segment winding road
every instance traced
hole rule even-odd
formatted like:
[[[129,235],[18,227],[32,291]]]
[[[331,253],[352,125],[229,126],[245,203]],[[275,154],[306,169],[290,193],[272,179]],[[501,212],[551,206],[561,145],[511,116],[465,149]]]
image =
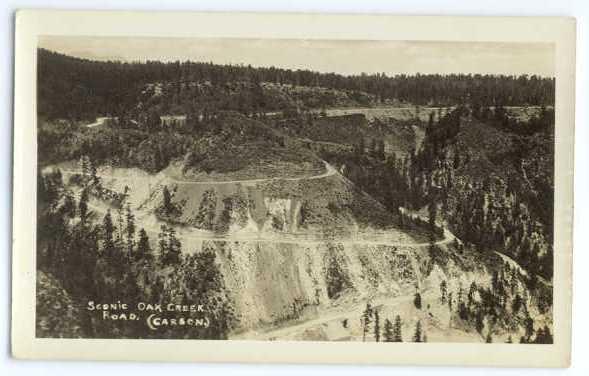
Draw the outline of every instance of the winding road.
[[[161,174],[153,176],[122,177],[101,173],[97,174],[98,177],[106,179],[113,179],[137,182],[137,180],[150,180],[154,181],[166,179],[172,183],[180,185],[189,185],[234,184],[254,184],[271,181],[290,181],[311,180],[324,178],[338,174],[337,170],[327,162],[323,161],[326,171],[321,174],[311,176],[295,177],[283,177],[261,178],[251,179],[231,180],[221,181],[217,180],[201,181],[192,181],[180,180]],[[73,175],[77,175],[82,174],[82,171],[70,169],[60,169],[62,174]]]
[[[340,238],[336,240],[319,235],[307,234],[266,234],[259,232],[240,232],[229,234],[219,234],[209,231],[180,227],[176,228],[178,238],[195,241],[258,242],[315,245],[332,241],[342,244],[363,244],[373,246],[382,246],[401,247],[405,246],[422,247],[429,246],[432,242],[403,242],[395,241],[383,234],[375,233],[359,233],[344,239]],[[291,181],[320,179],[339,174],[335,168],[324,160],[326,169],[324,173],[312,176],[291,178],[274,178],[222,181],[182,181],[167,177],[165,179],[175,184],[209,185],[214,184],[253,184],[270,181],[281,180]],[[153,224],[159,222],[152,213],[141,211],[136,215],[137,226],[144,229],[148,234],[157,236],[161,231],[161,227]],[[107,174],[96,174],[100,177],[107,179],[132,180],[135,184],[142,179],[155,179],[151,177],[118,177]],[[445,229],[443,238],[433,244],[442,245],[448,244],[455,239],[454,235]],[[99,205],[89,202],[87,206],[97,213],[105,214],[109,208],[105,205]],[[63,169],[61,173],[70,175],[81,174],[81,171],[75,170]]]

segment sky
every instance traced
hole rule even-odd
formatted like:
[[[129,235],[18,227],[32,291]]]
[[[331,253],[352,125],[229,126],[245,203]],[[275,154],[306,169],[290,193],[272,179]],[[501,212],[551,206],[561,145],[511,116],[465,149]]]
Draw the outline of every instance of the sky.
[[[42,36],[39,40],[39,47],[77,57],[98,60],[144,61],[148,60],[213,62],[219,64],[249,64],[255,67],[267,67],[272,66],[291,69],[308,69],[321,72],[333,72],[348,75],[364,73],[406,74],[455,73],[506,74],[510,75],[533,74],[548,77],[554,77],[554,45],[547,43],[457,42],[397,41],[296,40],[292,39],[149,38],[57,36]]]

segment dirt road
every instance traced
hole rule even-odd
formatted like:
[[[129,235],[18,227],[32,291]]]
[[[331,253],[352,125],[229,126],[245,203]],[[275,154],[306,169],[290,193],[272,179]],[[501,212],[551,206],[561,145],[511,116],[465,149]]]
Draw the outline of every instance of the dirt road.
[[[326,170],[324,173],[312,176],[294,177],[279,177],[265,178],[249,179],[220,181],[213,180],[205,181],[190,181],[180,180],[160,174],[154,176],[138,177],[124,177],[114,176],[110,174],[97,174],[98,177],[105,179],[115,179],[125,181],[132,181],[136,183],[140,180],[156,181],[165,179],[168,182],[180,185],[200,185],[223,184],[254,184],[272,181],[288,181],[311,180],[319,179],[331,176],[336,174],[337,170],[327,162],[323,160]],[[81,174],[82,172],[78,170],[66,169],[60,169],[62,174],[71,175]]]

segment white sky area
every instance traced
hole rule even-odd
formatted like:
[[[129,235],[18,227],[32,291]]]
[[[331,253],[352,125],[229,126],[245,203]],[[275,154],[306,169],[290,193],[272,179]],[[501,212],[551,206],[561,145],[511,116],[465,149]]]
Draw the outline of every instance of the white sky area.
[[[44,36],[39,38],[39,47],[72,56],[94,60],[147,61],[145,60],[212,62],[218,64],[250,64],[255,67],[277,67],[291,69],[306,69],[322,72],[332,72],[348,75],[364,73],[409,74],[431,74],[468,73],[517,75],[524,74],[554,77],[554,45],[547,43],[443,42],[405,41],[353,41],[331,40],[257,39],[179,38]]]

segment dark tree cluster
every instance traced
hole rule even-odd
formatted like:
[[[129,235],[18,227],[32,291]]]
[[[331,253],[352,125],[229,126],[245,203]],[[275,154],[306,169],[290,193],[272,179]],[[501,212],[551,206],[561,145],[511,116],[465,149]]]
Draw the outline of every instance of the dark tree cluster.
[[[375,342],[403,342],[403,336],[402,331],[403,323],[400,315],[395,315],[394,321],[387,318],[384,319],[384,325],[381,329],[381,320],[379,308],[373,306],[369,303],[367,303],[361,317],[362,329],[362,341],[365,342],[371,337]],[[421,320],[417,320],[415,327],[414,332],[411,338],[411,342],[421,343],[423,342],[427,342],[427,335],[423,326]]]
[[[64,186],[61,171],[55,171],[38,177],[38,269],[56,279],[71,298],[73,306],[85,308],[88,301],[101,302],[124,302],[132,306],[138,302],[185,304],[202,304],[206,306],[211,325],[207,327],[173,328],[151,331],[142,321],[118,321],[104,320],[97,314],[81,308],[80,330],[76,335],[93,338],[182,338],[225,339],[235,320],[231,304],[224,287],[213,249],[206,249],[202,252],[189,255],[182,255],[182,245],[173,228],[164,224],[158,236],[157,249],[153,248],[145,229],[136,230],[135,218],[130,206],[117,210],[115,215],[109,209],[99,222],[95,223],[99,214],[91,210],[88,205],[88,195],[82,192],[78,200],[74,197],[74,193]],[[58,337],[62,332],[52,332],[52,328],[44,328],[44,334]],[[38,323],[46,322],[49,318],[38,316]],[[50,319],[59,322],[59,317]]]
[[[472,111],[464,107],[459,107],[434,122],[433,114],[426,129],[426,135],[421,150],[411,157],[408,178],[411,188],[411,207],[418,209],[427,204],[431,214],[436,214],[436,203],[441,207],[440,214],[459,238],[476,245],[482,251],[499,251],[512,257],[534,276],[540,276],[548,280],[552,278],[552,221],[553,185],[552,171],[553,151],[549,146],[552,138],[544,135],[552,126],[546,125],[554,119],[550,111],[543,112],[540,119],[531,118],[531,122],[544,124],[542,130],[526,136],[500,129],[495,143],[507,140],[504,145],[492,145],[496,149],[488,150],[484,146],[464,144],[460,139],[461,127],[476,127],[465,118],[472,116]],[[486,175],[481,174],[482,169],[490,172]],[[478,142],[483,143],[488,141],[481,138]]]
[[[179,61],[166,63],[155,61],[126,63],[113,61],[103,62],[75,58],[45,50],[38,49],[39,114],[50,118],[93,119],[102,114],[122,114],[135,107],[141,94],[157,94],[164,99],[159,109],[171,112],[180,110],[184,113],[193,112],[190,107],[197,108],[200,115],[223,108],[236,110],[245,113],[252,113],[285,108],[285,103],[277,101],[278,95],[270,95],[261,83],[271,83],[281,87],[286,85],[335,89],[346,92],[347,97],[365,105],[365,92],[376,98],[371,102],[399,101],[422,105],[451,105],[464,102],[511,105],[536,105],[554,103],[554,79],[535,76],[453,75],[400,75],[389,77],[384,74],[345,76],[337,74],[275,68],[257,68],[239,65],[217,65],[210,63]],[[320,107],[334,104],[327,95],[307,105]],[[182,98],[201,98],[193,103]],[[164,87],[152,86],[162,82],[169,83]],[[165,90],[165,95],[161,95],[160,90]],[[309,92],[302,97],[309,98]]]
[[[500,129],[517,134],[528,136],[541,131],[548,131],[555,123],[555,113],[553,109],[549,109],[544,105],[540,106],[539,114],[535,114],[525,121],[518,120],[516,116],[510,116],[509,112],[501,103],[491,108],[488,106],[473,106],[472,111],[472,115],[476,118],[482,121],[490,124]]]
[[[552,335],[547,325],[538,325],[534,320],[530,311],[530,304],[534,304],[533,300],[543,299],[545,304],[549,302],[551,296],[533,298],[528,293],[528,289],[525,283],[526,277],[515,267],[506,262],[493,272],[490,287],[485,287],[472,282],[466,291],[461,287],[457,291],[448,293],[447,286],[444,280],[440,286],[440,301],[446,302],[454,320],[460,320],[473,328],[489,343],[497,332],[505,331],[509,333],[523,333],[520,339],[520,343],[552,343]],[[543,303],[535,302],[541,310]],[[452,299],[456,295],[456,302]]]

